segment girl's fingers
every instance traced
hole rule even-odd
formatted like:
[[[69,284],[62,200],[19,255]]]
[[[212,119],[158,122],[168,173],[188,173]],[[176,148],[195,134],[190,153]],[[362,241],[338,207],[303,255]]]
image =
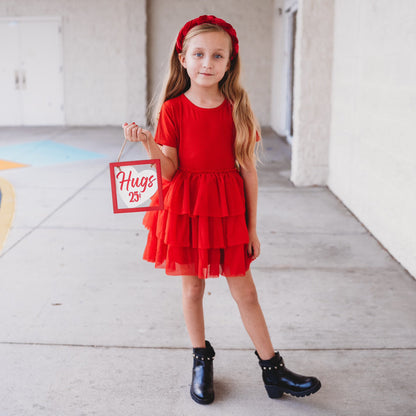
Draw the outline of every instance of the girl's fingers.
[[[250,242],[248,246],[248,255],[254,259],[256,259],[260,254],[260,247],[259,245],[254,243],[255,242]]]
[[[129,140],[131,139],[130,135],[129,126],[130,126],[127,122],[122,125],[124,126],[122,126],[125,138],[125,139]]]
[[[130,123],[132,124],[125,123],[123,126],[125,138],[130,141],[138,141],[137,137],[137,133],[138,127],[135,123]]]
[[[138,133],[138,139],[141,141],[146,141],[148,137],[146,133],[147,131],[141,128],[139,128],[137,135]]]
[[[137,125],[135,122],[128,124],[129,123],[124,123],[123,125],[124,135],[127,140],[135,142],[136,141],[147,141],[150,133],[149,131],[145,130]]]

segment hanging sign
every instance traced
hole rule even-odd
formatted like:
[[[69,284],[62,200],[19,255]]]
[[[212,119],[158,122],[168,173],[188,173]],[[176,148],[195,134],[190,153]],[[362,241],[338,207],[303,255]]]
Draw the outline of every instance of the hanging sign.
[[[112,194],[113,208],[114,213],[120,213],[159,210],[163,209],[162,179],[161,174],[160,159],[152,159],[150,160],[144,160],[121,162],[110,163],[110,173]]]
[[[163,200],[162,181],[160,159],[155,159],[119,162],[128,140],[125,138],[116,162],[109,164],[112,194],[113,209],[114,213],[134,212],[159,210],[163,209]]]

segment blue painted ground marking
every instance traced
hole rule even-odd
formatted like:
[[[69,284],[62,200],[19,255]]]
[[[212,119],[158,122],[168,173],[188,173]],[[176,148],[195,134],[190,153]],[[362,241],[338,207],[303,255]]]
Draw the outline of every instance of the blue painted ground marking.
[[[71,146],[47,140],[4,146],[0,146],[0,159],[18,162],[19,163],[35,166],[45,166],[55,164],[87,160],[100,158],[104,158],[105,156],[101,154],[84,150]]]

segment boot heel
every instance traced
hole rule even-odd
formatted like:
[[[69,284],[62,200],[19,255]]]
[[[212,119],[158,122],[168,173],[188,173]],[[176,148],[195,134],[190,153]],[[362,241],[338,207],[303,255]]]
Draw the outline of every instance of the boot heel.
[[[269,398],[281,398],[283,394],[283,391],[278,387],[274,385],[265,385],[266,390],[268,394]]]

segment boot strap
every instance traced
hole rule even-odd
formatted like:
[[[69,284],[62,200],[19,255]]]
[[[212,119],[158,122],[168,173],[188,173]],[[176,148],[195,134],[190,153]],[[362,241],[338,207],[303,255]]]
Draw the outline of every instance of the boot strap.
[[[275,355],[272,359],[268,360],[259,360],[259,363],[262,369],[265,370],[269,371],[276,370],[280,368],[284,368],[284,362],[278,351],[277,352],[276,350]]]
[[[208,360],[206,361],[214,360],[214,357],[205,356],[193,354],[193,357],[199,360],[203,360],[201,361]]]

